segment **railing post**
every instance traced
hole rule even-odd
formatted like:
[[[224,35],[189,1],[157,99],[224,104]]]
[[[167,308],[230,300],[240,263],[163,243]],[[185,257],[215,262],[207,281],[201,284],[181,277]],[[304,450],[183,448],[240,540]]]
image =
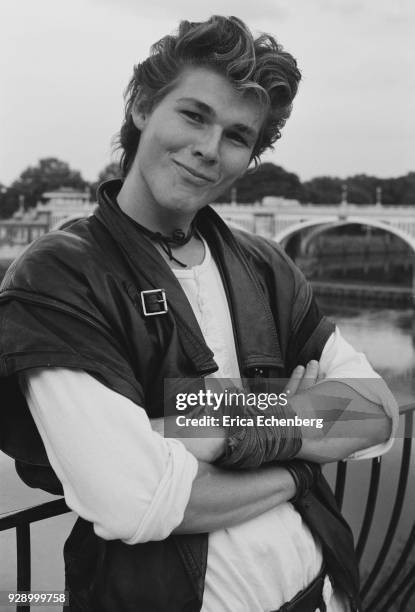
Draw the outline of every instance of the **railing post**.
[[[31,557],[30,534],[30,522],[16,526],[16,537],[17,559],[17,591],[31,591]],[[19,611],[24,612],[30,612],[30,606],[19,606]]]

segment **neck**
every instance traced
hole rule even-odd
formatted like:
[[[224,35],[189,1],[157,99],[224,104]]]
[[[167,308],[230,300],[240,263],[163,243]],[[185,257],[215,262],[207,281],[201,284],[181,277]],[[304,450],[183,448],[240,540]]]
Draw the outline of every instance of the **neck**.
[[[159,232],[170,237],[175,230],[181,229],[187,235],[194,217],[181,213],[175,213],[175,211],[162,209],[150,194],[148,188],[145,189],[146,193],[136,185],[132,176],[133,172],[130,172],[125,179],[117,198],[118,204],[123,212],[135,221],[146,228],[154,232]]]

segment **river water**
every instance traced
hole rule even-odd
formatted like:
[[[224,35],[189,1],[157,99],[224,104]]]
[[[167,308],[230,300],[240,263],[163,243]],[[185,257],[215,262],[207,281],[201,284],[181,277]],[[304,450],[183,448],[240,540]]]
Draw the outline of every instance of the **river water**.
[[[372,364],[387,380],[390,385],[407,403],[415,398],[415,311],[411,309],[406,310],[390,309],[382,307],[368,308],[319,300],[324,311],[337,322],[346,338],[358,349],[365,352]],[[75,519],[73,513],[32,524],[32,589],[63,589],[63,574],[62,547]],[[368,550],[364,558],[364,568],[371,561],[381,545],[390,516],[399,474],[400,453],[402,440],[398,438],[391,452],[384,456],[379,496],[374,519],[376,528],[368,543]],[[15,475],[13,464],[9,458],[0,453],[0,514],[37,504],[53,497],[41,491],[29,489]],[[344,511],[356,535],[359,531],[367,489],[370,461],[348,463],[349,478],[345,496]],[[0,532],[0,589],[15,589],[16,568],[14,534],[10,532]],[[386,569],[396,556],[407,536],[412,521],[415,496],[413,482],[406,495],[400,526],[385,564]],[[333,477],[334,467],[330,466],[327,471],[329,478]]]
[[[407,393],[414,398],[415,384],[415,308],[404,309],[386,308],[382,306],[367,306],[333,300],[318,298],[320,306],[327,316],[333,319],[340,328],[344,336],[356,349],[364,352],[375,369],[384,377],[388,384],[403,395]]]

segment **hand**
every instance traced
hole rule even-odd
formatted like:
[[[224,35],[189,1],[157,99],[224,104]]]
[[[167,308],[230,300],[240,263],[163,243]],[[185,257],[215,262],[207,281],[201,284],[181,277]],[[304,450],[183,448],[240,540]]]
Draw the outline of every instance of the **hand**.
[[[312,360],[307,363],[305,367],[301,365],[297,366],[293,371],[289,380],[284,390],[288,395],[288,400],[292,397],[311,390],[319,380],[319,362],[316,360]],[[311,405],[307,403],[303,405],[301,412],[298,409],[297,403],[294,399],[292,407],[297,414],[303,418],[315,418],[315,413]],[[322,432],[314,428],[309,428],[305,430],[309,438],[321,438]]]
[[[294,369],[288,382],[284,389],[284,392],[291,395],[305,391],[315,385],[318,379],[319,371],[319,362],[315,360],[311,360],[305,367],[301,365],[298,366]]]
[[[291,461],[280,465],[288,470],[294,481],[296,488],[296,492],[294,497],[290,500],[293,504],[300,500],[307,491],[312,487],[319,472],[319,466],[315,463],[298,459],[295,459]],[[292,396],[307,390],[315,385],[318,379],[319,373],[319,362],[315,360],[311,360],[305,367],[300,365],[294,369],[286,386],[284,392]]]
[[[215,427],[213,432],[214,436],[208,434],[205,428],[200,428],[200,437],[197,428],[193,428],[193,435],[188,437],[181,437],[181,433],[180,428],[175,427],[174,421],[174,417],[165,417],[171,420],[168,429],[169,432],[174,432],[174,438],[179,440],[185,445],[186,449],[194,455],[198,460],[213,464],[224,452],[225,445],[226,433],[222,427]],[[305,368],[302,366],[297,366],[294,370],[284,390],[289,395],[294,395],[306,390],[314,385],[317,381],[319,369],[319,363],[314,360],[309,362]],[[152,429],[162,435],[164,435],[165,427],[165,418],[150,419]],[[187,434],[191,427],[187,427]]]

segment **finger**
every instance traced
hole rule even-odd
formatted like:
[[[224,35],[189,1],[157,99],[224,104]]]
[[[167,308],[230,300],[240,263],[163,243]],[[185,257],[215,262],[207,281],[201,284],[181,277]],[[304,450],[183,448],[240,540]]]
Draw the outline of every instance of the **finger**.
[[[308,389],[316,384],[318,378],[319,368],[319,362],[315,360],[311,360],[311,361],[307,363],[303,377],[299,384],[298,390],[299,392],[304,391]]]
[[[293,371],[290,378],[284,389],[284,393],[295,394],[303,377],[305,370],[304,366],[298,365]]]

